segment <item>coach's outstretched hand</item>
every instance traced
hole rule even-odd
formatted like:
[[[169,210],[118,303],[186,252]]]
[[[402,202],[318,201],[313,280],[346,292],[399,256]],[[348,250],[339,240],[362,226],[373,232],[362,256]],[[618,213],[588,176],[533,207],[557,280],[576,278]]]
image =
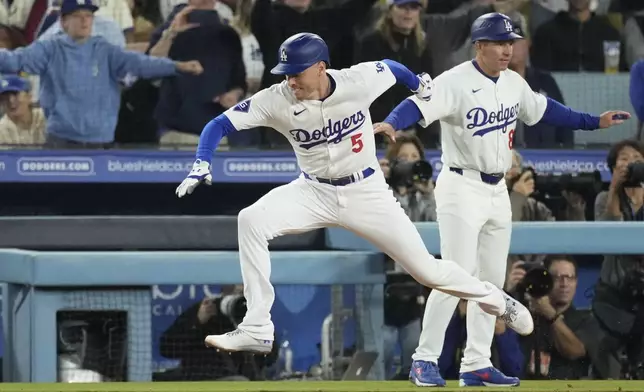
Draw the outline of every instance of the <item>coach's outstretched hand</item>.
[[[382,123],[378,123],[374,124],[374,134],[382,133],[388,137],[391,141],[393,143],[395,143],[396,139],[395,140],[396,131],[391,124],[384,122],[380,122]]]
[[[631,117],[630,113],[623,111],[608,111],[601,114],[600,119],[600,129],[608,128],[617,125],[622,124],[626,120],[630,119]]]
[[[208,185],[212,185],[212,176],[210,172],[210,166],[208,162],[197,160],[193,165],[193,167],[185,180],[177,187],[176,191],[176,195],[180,198],[187,194],[191,194],[198,185],[203,182]]]
[[[418,75],[419,81],[419,85],[418,90],[412,91],[420,100],[427,101],[431,100],[432,94],[433,85],[433,81],[430,75],[426,73],[422,73]]]

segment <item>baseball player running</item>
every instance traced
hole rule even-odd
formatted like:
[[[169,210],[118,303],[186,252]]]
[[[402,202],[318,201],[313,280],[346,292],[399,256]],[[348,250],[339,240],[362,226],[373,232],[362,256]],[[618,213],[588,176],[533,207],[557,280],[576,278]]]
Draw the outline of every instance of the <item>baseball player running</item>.
[[[432,100],[426,100],[410,97],[397,106],[383,123],[376,125],[375,131],[389,134],[418,122],[424,127],[437,120],[441,121],[443,167],[438,177],[435,192],[442,256],[458,263],[469,273],[500,288],[504,285],[511,233],[511,206],[503,174],[511,168],[514,131],[517,118],[529,125],[542,121],[558,126],[587,130],[610,127],[630,118],[629,113],[618,111],[605,112],[600,117],[577,112],[533,91],[521,76],[508,68],[514,41],[523,38],[514,32],[511,20],[501,13],[490,13],[477,18],[471,27],[471,35],[476,51],[476,59],[461,64],[442,74],[434,80]],[[437,363],[443,347],[444,334],[459,300],[449,293],[433,290],[426,304],[423,329],[410,373],[410,380],[418,386],[444,386],[445,382],[440,375]],[[460,368],[460,386],[513,386],[519,384],[519,378],[506,376],[492,366],[489,358],[496,316],[482,311],[470,301],[467,308],[467,342]]]
[[[200,182],[211,183],[210,162],[215,148],[222,137],[232,132],[262,126],[272,127],[288,138],[294,148],[302,174],[292,182],[274,189],[238,214],[238,234],[241,269],[248,310],[242,322],[235,331],[220,335],[210,335],[205,338],[206,345],[226,351],[270,352],[274,336],[274,327],[269,314],[275,298],[270,280],[271,266],[267,241],[282,235],[303,232],[330,226],[344,227],[371,241],[400,264],[420,283],[453,295],[477,302],[493,317],[502,315],[510,327],[522,334],[529,334],[533,328],[532,318],[528,310],[490,283],[484,283],[451,261],[437,260],[428,253],[418,232],[390,191],[377,161],[374,134],[368,107],[377,97],[398,82],[409,88],[422,103],[431,98],[431,80],[428,75],[417,76],[400,64],[389,60],[362,63],[343,70],[328,69],[329,57],[327,45],[318,35],[301,33],[288,38],[279,49],[279,62],[270,72],[285,76],[286,80],[261,91],[211,121],[202,132],[193,169],[175,191],[180,198],[191,193]],[[500,257],[497,263],[506,262]]]

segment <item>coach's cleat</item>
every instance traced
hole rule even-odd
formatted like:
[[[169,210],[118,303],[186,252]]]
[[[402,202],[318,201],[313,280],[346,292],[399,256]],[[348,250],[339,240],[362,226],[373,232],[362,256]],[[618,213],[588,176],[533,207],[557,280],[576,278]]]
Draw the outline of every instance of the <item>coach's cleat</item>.
[[[273,340],[267,340],[255,339],[242,330],[236,329],[237,330],[221,335],[208,335],[205,339],[206,346],[218,349],[218,351],[235,352],[247,352],[263,354],[270,353],[272,350]]]
[[[419,360],[415,360],[412,364],[409,375],[410,381],[417,386],[426,387],[442,387],[446,385],[445,380],[441,377],[438,366],[435,362],[431,362]]]
[[[501,317],[505,322],[507,326],[514,330],[519,334],[525,336],[529,335],[533,332],[534,326],[533,318],[529,310],[522,304],[504,292],[503,293],[506,303],[506,308],[505,312]]]
[[[519,378],[507,376],[497,369],[493,367],[489,367],[474,371],[461,373],[459,379],[459,386],[462,387],[480,386],[495,387],[506,387],[519,386],[520,382]]]

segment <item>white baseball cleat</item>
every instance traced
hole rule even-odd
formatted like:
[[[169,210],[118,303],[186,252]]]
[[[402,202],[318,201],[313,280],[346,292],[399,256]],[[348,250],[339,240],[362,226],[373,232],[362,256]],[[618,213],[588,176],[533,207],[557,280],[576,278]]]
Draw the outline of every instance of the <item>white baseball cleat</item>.
[[[504,292],[502,293],[506,302],[506,308],[505,312],[501,317],[505,322],[507,326],[514,330],[519,334],[525,336],[529,335],[533,332],[534,326],[533,318],[529,310],[522,304]]]
[[[205,339],[206,346],[215,348],[219,350],[231,352],[249,352],[265,354],[270,353],[272,349],[273,341],[271,340],[267,340],[255,339],[242,330],[237,329],[222,335],[208,335]]]

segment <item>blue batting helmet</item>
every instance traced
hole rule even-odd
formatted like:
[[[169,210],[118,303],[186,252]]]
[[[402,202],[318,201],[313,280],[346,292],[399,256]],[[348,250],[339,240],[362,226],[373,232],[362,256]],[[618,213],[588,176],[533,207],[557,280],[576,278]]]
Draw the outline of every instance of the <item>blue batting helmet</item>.
[[[474,21],[471,28],[471,38],[473,43],[479,41],[508,41],[524,38],[515,32],[514,26],[512,20],[506,15],[499,13],[489,13],[481,16]]]
[[[271,71],[272,74],[281,75],[294,75],[300,73],[309,67],[321,61],[326,62],[327,66],[330,64],[328,47],[325,42],[320,36],[310,33],[299,33],[290,37],[281,44],[278,53],[278,63]]]

